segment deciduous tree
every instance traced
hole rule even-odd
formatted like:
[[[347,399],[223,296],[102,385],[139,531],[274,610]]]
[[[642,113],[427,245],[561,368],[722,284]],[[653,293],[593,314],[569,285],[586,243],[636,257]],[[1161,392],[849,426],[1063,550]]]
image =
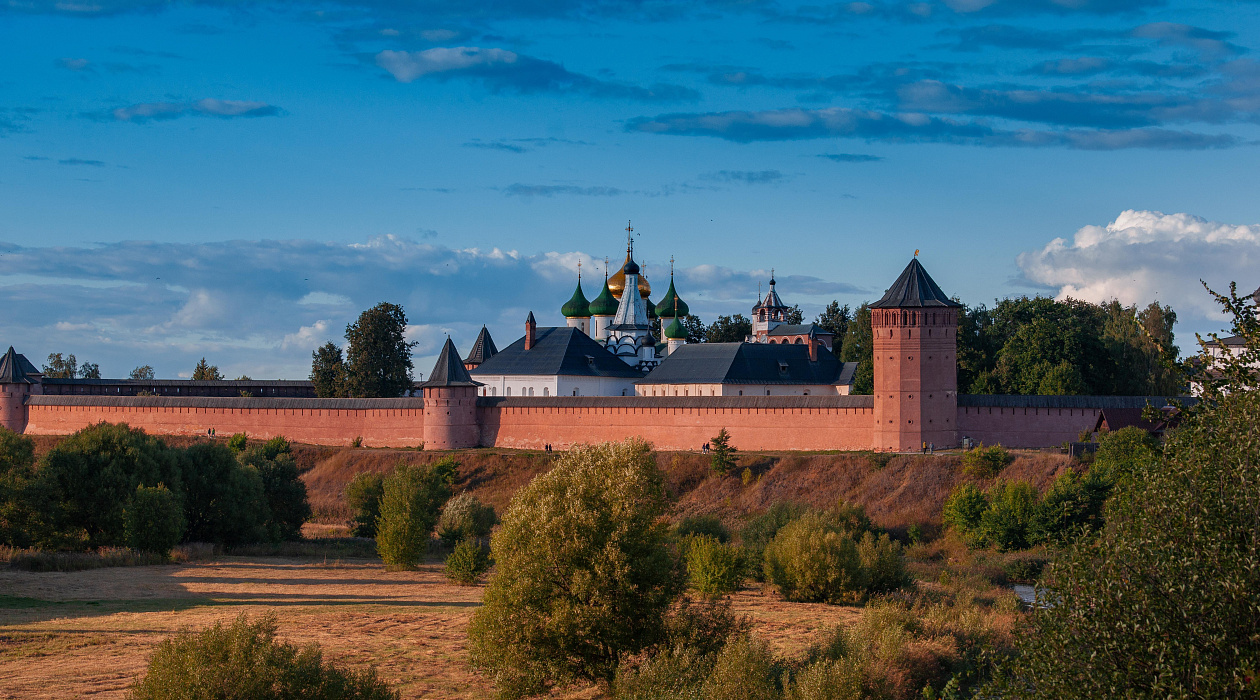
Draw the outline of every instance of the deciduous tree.
[[[857,362],[852,393],[857,394],[873,394],[873,335],[869,304],[863,303],[857,310],[852,321],[848,326],[841,349],[841,360],[845,362]]]
[[[849,305],[840,306],[838,301],[833,300],[816,319],[815,323],[832,334],[834,347],[839,348],[844,341],[852,315]]]
[[[741,342],[752,333],[751,321],[741,314],[736,314],[732,316],[720,316],[707,328],[705,341],[711,343],[734,342]]]

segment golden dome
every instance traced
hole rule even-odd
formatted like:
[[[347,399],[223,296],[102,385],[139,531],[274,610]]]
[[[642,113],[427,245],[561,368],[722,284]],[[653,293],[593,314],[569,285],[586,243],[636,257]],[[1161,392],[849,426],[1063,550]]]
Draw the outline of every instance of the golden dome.
[[[608,278],[608,287],[613,296],[620,300],[625,284],[625,275],[623,271],[625,264],[631,261],[631,254],[627,252],[626,259],[617,272]],[[644,276],[639,275],[638,287],[641,297],[645,299],[649,297],[651,292],[651,286]]]

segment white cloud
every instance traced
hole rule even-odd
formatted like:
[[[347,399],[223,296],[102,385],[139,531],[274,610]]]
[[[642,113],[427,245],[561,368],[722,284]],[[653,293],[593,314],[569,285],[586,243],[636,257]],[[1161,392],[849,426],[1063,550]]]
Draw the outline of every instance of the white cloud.
[[[1098,303],[1116,299],[1125,304],[1145,305],[1154,300],[1171,305],[1183,321],[1196,319],[1217,324],[1206,330],[1219,330],[1221,310],[1199,283],[1200,278],[1216,291],[1225,291],[1232,280],[1238,283],[1240,292],[1252,292],[1260,282],[1260,225],[1239,225],[1214,222],[1185,213],[1167,214],[1156,211],[1126,210],[1106,226],[1084,226],[1069,240],[1057,237],[1039,251],[1024,252],[1016,261],[1028,280],[1055,288],[1059,298],[1069,297]]]
[[[481,68],[497,65],[511,65],[518,60],[518,54],[504,49],[472,47],[452,47],[448,48],[434,48],[416,52],[385,50],[379,53],[376,58],[377,65],[389,72],[400,82],[409,83],[425,75]]]

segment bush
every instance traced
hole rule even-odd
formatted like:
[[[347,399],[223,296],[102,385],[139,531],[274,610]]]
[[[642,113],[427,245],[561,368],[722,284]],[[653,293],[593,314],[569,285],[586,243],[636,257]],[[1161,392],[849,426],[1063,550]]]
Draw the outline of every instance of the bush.
[[[818,513],[810,512],[782,528],[764,552],[765,579],[778,587],[785,598],[792,601],[837,603],[858,601],[862,598],[866,584],[857,546],[852,537],[828,526]]]
[[[312,516],[305,485],[300,478],[290,443],[284,438],[278,436],[241,454],[239,459],[243,464],[255,467],[261,477],[268,506],[268,516],[265,523],[271,541],[292,541],[301,539],[302,524]]]
[[[450,495],[450,486],[445,470],[436,463],[421,467],[403,463],[398,465],[393,473],[384,480],[376,537],[378,551],[386,565],[393,568],[413,568],[421,559],[427,550],[430,537],[438,518],[438,512]]]
[[[964,534],[970,533],[978,527],[985,512],[988,508],[988,500],[984,493],[973,484],[964,482],[955,487],[946,501],[943,510],[943,522]]]
[[[715,538],[705,535],[698,535],[687,538],[686,561],[689,583],[692,588],[706,597],[715,598],[735,592],[743,581],[744,567],[741,551],[732,545],[722,543]]]
[[[857,659],[842,658],[838,659],[823,659],[807,666],[795,677],[785,696],[786,700],[861,700],[865,697],[863,668]]]
[[[357,473],[346,487],[344,493],[347,505],[353,512],[351,535],[358,537],[376,538],[377,524],[380,513],[380,507],[383,490],[384,476],[374,472]]]
[[[362,671],[346,670],[324,662],[319,647],[314,644],[301,649],[275,640],[276,622],[273,615],[264,616],[251,623],[243,613],[226,629],[219,622],[201,632],[183,631],[161,643],[151,657],[146,675],[131,687],[131,700],[252,700],[264,698],[302,698],[306,700],[396,700],[399,696],[370,669]]]
[[[1114,475],[1122,478],[1134,473],[1146,465],[1154,461],[1158,453],[1158,443],[1147,431],[1135,426],[1129,426],[1115,431],[1100,433],[1098,448],[1094,455],[1094,464],[1111,470]]]
[[[124,522],[125,538],[129,547],[139,551],[156,553],[166,556],[181,539],[185,524],[181,508],[175,495],[163,485],[155,487],[139,486],[124,510]]]
[[[777,502],[766,513],[756,516],[749,520],[741,530],[741,541],[749,572],[758,580],[763,579],[764,550],[782,527],[801,516],[806,510],[804,506],[791,502]]]
[[[1025,549],[1030,546],[1030,526],[1039,501],[1039,493],[1028,482],[998,482],[988,492],[989,507],[981,518],[979,530],[987,540],[991,541],[1004,551],[1019,549]]]
[[[1045,542],[1063,543],[1077,535],[1097,531],[1103,526],[1103,508],[1113,486],[1110,468],[1096,464],[1082,477],[1070,471],[1058,477],[1033,512],[1029,528],[1029,543],[1034,544]]]
[[[42,531],[46,529],[46,509],[39,507],[35,491],[38,483],[34,477],[34,442],[29,438],[0,426],[0,546],[28,547],[40,540]]]
[[[873,532],[875,529],[865,511],[864,505],[851,504],[841,499],[836,506],[826,512],[827,519],[836,528],[847,533],[856,538],[861,536],[865,532]]]
[[[229,448],[216,443],[196,443],[183,450],[180,459],[184,477],[183,506],[186,523],[185,540],[231,545],[260,542],[267,539],[266,521],[269,508],[262,479],[257,469],[240,463]]]
[[[475,611],[469,630],[470,661],[492,678],[502,697],[520,697],[579,680],[612,681],[621,658],[660,643],[664,637],[666,612],[682,590],[681,571],[667,544],[667,527],[661,522],[669,503],[663,478],[645,441],[634,440],[579,447],[558,458],[555,469],[539,476],[515,495],[491,544],[496,567],[488,583],[481,607]]]
[[[876,536],[871,532],[865,532],[858,544],[858,554],[863,573],[866,591],[873,593],[880,593],[894,591],[908,584],[910,580],[906,572],[904,558],[900,543],[891,540],[887,534]]]
[[[697,516],[689,516],[681,520],[673,529],[674,535],[680,539],[695,535],[703,535],[711,537],[723,543],[730,542],[730,533],[717,516],[711,515],[699,515]]]
[[[445,562],[445,575],[448,580],[463,585],[474,585],[490,567],[489,551],[480,543],[472,539],[466,539],[458,543]]]
[[[1010,454],[1000,445],[985,447],[981,442],[976,448],[964,453],[962,459],[964,473],[980,478],[990,478],[999,474],[1010,460]]]
[[[734,615],[729,601],[693,600],[686,596],[680,596],[673,604],[664,618],[664,637],[655,648],[658,652],[683,648],[696,650],[703,655],[712,655],[720,651],[729,639],[741,635],[746,635],[752,627],[749,618]]]
[[[469,493],[462,493],[448,500],[442,510],[437,525],[437,533],[445,545],[449,546],[469,538],[481,540],[488,537],[497,520],[494,510],[491,506],[485,505]]]
[[[702,686],[712,670],[714,658],[689,647],[677,647],[648,658],[636,667],[625,664],[619,668],[613,684],[613,697],[617,700],[708,700]]]
[[[123,511],[138,487],[165,484],[174,492],[182,491],[181,472],[177,452],[169,449],[162,442],[124,424],[99,423],[72,434],[45,455],[35,475],[48,498],[49,517],[64,543],[76,542],[81,549],[125,544]]]
[[[780,696],[778,680],[781,671],[770,652],[769,647],[764,641],[745,635],[731,640],[717,656],[710,674],[703,687],[705,700],[779,700]]]
[[[233,453],[238,454],[242,452],[247,448],[248,444],[247,434],[243,432],[231,435],[227,443],[227,446]]]

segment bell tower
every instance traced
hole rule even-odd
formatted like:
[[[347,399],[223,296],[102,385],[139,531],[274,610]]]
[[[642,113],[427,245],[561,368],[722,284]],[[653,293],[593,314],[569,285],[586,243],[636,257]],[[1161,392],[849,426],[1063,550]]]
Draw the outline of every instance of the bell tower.
[[[961,305],[947,297],[918,261],[916,255],[882,298],[871,306],[874,364],[874,449],[881,451],[919,451],[925,442],[941,449],[958,445],[957,425],[957,367],[956,352],[958,315]]]

